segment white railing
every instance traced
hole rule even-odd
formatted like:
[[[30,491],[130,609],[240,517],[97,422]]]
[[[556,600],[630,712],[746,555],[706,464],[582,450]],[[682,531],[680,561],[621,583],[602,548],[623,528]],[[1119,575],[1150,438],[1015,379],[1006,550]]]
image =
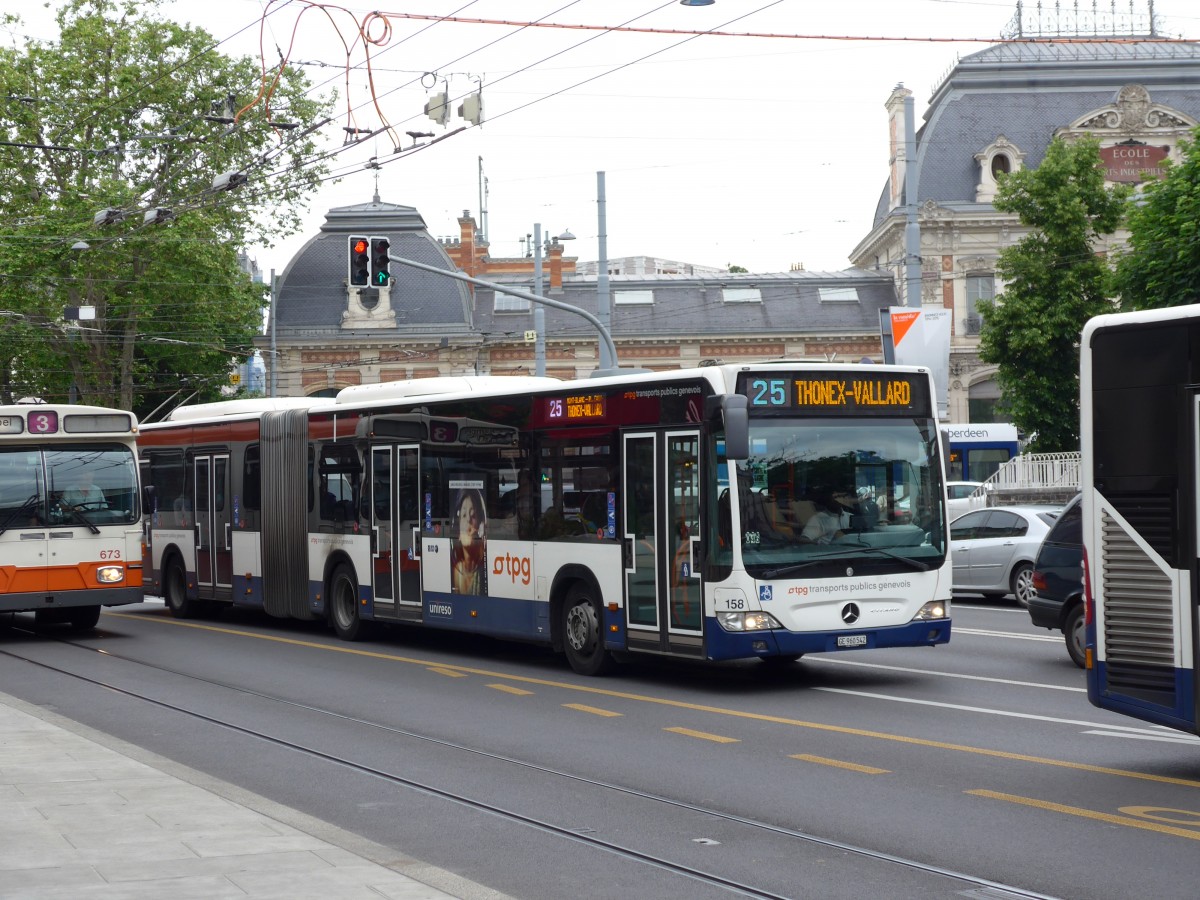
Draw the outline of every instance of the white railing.
[[[1006,462],[971,495],[969,506],[975,508],[991,505],[1004,501],[998,498],[1012,495],[1071,494],[1079,489],[1080,479],[1081,453],[1077,452],[1068,453],[1022,454]]]

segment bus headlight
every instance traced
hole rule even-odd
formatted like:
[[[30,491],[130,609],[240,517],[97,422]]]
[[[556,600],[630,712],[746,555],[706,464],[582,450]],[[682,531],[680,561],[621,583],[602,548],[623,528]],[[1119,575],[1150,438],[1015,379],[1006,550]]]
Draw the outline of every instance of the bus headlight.
[[[118,583],[124,580],[124,570],[123,566],[115,565],[100,566],[96,571],[97,579],[101,584],[109,584]]]
[[[913,617],[913,621],[940,619],[949,618],[951,613],[951,603],[948,599],[939,601],[931,601],[923,605]]]
[[[776,618],[769,613],[758,611],[749,612],[717,612],[717,620],[723,629],[730,632],[744,632],[777,629],[782,627]]]

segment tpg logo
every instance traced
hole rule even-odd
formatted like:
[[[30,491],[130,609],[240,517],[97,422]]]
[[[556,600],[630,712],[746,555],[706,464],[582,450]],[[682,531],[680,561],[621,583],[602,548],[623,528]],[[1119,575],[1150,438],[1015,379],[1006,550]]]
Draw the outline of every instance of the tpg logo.
[[[493,558],[492,576],[507,574],[514,585],[520,577],[522,585],[529,585],[531,578],[531,559],[527,557],[505,554]]]

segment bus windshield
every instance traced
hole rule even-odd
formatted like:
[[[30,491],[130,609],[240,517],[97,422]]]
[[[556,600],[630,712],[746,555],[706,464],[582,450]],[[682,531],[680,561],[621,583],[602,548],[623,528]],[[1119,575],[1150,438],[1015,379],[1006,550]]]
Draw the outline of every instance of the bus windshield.
[[[927,419],[771,419],[751,420],[749,458],[736,464],[742,562],[751,576],[766,578],[844,573],[849,562],[857,572],[887,572],[938,567],[945,557],[944,516],[936,423]]]
[[[139,514],[137,499],[137,467],[132,449],[122,445],[60,445],[50,449],[27,447],[0,450],[0,528],[72,525],[136,524]]]

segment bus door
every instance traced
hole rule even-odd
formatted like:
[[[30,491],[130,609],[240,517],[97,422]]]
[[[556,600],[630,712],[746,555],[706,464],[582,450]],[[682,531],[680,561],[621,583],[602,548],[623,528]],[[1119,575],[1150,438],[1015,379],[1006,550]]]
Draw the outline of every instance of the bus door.
[[[653,432],[630,432],[623,435],[623,542],[628,640],[630,648],[703,656],[703,599],[698,552],[701,530],[699,507],[700,483],[699,432],[695,430],[661,430]]]
[[[78,523],[61,514],[57,504],[52,502],[49,513],[56,518],[47,521],[47,499],[43,471],[42,454],[36,449],[18,447],[0,454],[0,566],[7,570],[0,579],[8,593],[30,593],[44,596],[49,590],[50,536],[71,537],[65,529]]]
[[[194,460],[196,575],[200,599],[230,599],[232,582],[231,516],[228,495],[229,454],[197,455]]]
[[[419,468],[419,450],[417,446],[375,445],[371,452],[371,496],[372,560],[375,613],[378,617],[420,620],[421,614]]]

